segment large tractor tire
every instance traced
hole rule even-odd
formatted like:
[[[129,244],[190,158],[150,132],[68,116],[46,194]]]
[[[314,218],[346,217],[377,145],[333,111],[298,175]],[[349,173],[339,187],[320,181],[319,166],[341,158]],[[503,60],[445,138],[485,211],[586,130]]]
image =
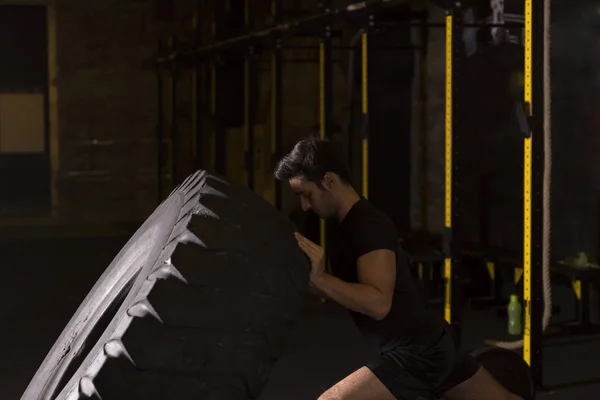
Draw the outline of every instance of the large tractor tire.
[[[99,279],[68,324],[40,367],[23,395],[22,400],[101,398],[105,400],[187,400],[242,400],[258,398],[266,382],[272,367],[282,352],[285,340],[301,304],[301,295],[308,283],[308,262],[293,238],[294,225],[268,203],[247,189],[200,170],[191,176],[164,201],[132,237]]]

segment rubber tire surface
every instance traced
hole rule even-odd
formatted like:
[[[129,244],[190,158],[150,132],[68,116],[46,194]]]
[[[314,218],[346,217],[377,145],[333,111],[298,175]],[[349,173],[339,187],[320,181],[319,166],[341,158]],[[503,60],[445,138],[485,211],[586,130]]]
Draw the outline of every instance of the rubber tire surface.
[[[101,341],[109,337],[118,347],[104,345],[104,357],[100,368],[81,368],[70,382],[79,381],[78,396],[71,392],[69,399],[98,395],[104,400],[167,399],[245,400],[258,398],[267,381],[271,369],[281,353],[292,324],[301,304],[301,295],[308,283],[308,261],[293,239],[294,225],[262,198],[245,188],[204,172],[197,172],[170,195],[183,196],[182,213],[151,275],[136,277],[136,283],[144,280],[133,304],[124,304],[118,312],[126,311],[131,319],[123,333],[110,338],[110,331]],[[114,319],[127,317],[117,314]]]

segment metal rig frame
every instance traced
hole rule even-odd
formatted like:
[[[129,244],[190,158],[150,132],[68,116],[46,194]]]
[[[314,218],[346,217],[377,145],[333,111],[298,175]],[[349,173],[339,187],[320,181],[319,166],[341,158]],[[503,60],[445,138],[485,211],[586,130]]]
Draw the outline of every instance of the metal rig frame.
[[[332,48],[331,25],[334,20],[356,18],[363,22],[365,30],[361,38],[362,66],[361,93],[362,137],[361,194],[368,198],[369,144],[369,68],[370,33],[376,24],[373,13],[387,6],[406,3],[406,0],[368,0],[338,9],[331,8],[331,0],[322,0],[319,12],[293,21],[282,21],[282,0],[271,0],[271,9],[274,25],[266,29],[250,32],[250,14],[247,0],[245,16],[246,34],[231,38],[224,38],[215,32],[217,42],[207,45],[196,42],[190,47],[176,49],[172,42],[168,49],[159,49],[158,66],[171,72],[173,81],[177,80],[177,69],[182,64],[195,64],[194,132],[195,154],[201,160],[201,135],[212,134],[212,159],[200,161],[219,172],[223,172],[225,156],[224,127],[219,121],[218,74],[217,62],[220,54],[225,50],[237,49],[245,53],[244,74],[244,133],[247,171],[251,171],[253,163],[254,113],[253,100],[257,94],[257,63],[254,50],[257,44],[267,44],[272,48],[271,71],[273,89],[271,103],[274,134],[270,151],[274,161],[282,155],[282,85],[283,49],[282,34],[309,27],[315,29],[319,38],[320,113],[319,120],[319,132],[322,139],[329,136],[331,127],[332,93]],[[525,93],[524,102],[529,129],[524,134],[524,209],[525,213],[523,266],[524,276],[525,327],[523,357],[532,369],[535,382],[540,387],[542,383],[542,222],[542,179],[544,167],[543,130],[543,76],[541,72],[543,61],[543,2],[549,0],[525,0]],[[460,339],[461,321],[457,306],[460,302],[458,287],[461,248],[460,233],[453,229],[453,222],[457,216],[454,205],[461,200],[456,195],[459,183],[457,179],[456,146],[460,139],[460,122],[455,111],[461,95],[459,88],[453,84],[459,76],[464,59],[461,34],[463,28],[469,26],[494,26],[489,24],[464,24],[461,17],[462,4],[456,1],[448,11],[445,23],[424,23],[419,26],[446,28],[446,149],[445,214],[443,242],[445,290],[444,315]],[[198,97],[208,89],[210,110],[215,122],[213,132],[204,132],[198,117],[199,104]],[[164,142],[162,135],[164,122],[161,77],[159,73],[159,96],[160,114],[158,132],[160,144]],[[174,121],[169,159],[173,161],[177,125]],[[279,209],[282,203],[280,183],[276,181],[275,204]],[[165,161],[164,151],[159,145],[158,159],[161,172]],[[321,244],[325,247],[325,224],[321,222]],[[254,185],[253,173],[248,172],[247,183],[251,189]],[[159,199],[163,196],[163,185],[159,184]],[[175,110],[175,93],[171,110]],[[171,177],[176,176],[174,164]],[[200,16],[195,15],[195,25]]]

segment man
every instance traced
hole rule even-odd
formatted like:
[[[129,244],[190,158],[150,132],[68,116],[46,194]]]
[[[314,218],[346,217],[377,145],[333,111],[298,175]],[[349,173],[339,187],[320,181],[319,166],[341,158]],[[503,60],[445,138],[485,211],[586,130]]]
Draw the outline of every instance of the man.
[[[332,274],[325,272],[323,249],[300,234],[295,234],[298,244],[311,261],[310,290],[318,295],[327,297],[348,309],[364,338],[378,349],[379,356],[367,365],[354,372],[320,396],[319,400],[433,400],[442,397],[447,400],[509,400],[521,399],[506,390],[483,368],[472,357],[459,358],[450,327],[441,316],[428,313],[413,283],[406,260],[398,249],[396,229],[390,219],[366,200],[358,195],[351,185],[348,170],[329,141],[315,139],[301,140],[278,164],[275,173],[277,179],[288,182],[299,198],[303,210],[312,210],[322,218],[333,221],[332,238],[329,249]]]

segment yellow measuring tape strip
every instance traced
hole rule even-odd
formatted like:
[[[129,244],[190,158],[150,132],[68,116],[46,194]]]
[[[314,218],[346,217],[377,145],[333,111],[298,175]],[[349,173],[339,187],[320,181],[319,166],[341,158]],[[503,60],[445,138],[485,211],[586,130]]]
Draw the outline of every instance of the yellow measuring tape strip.
[[[363,32],[362,37],[362,115],[364,120],[365,118],[363,129],[368,129],[368,118],[368,50],[368,34]],[[368,168],[369,164],[368,145],[368,132],[363,132],[362,145],[362,195],[366,198],[368,198]]]
[[[523,277],[525,316],[523,358],[531,366],[531,302],[532,298],[531,287],[532,276],[531,259],[531,230],[532,226],[531,217],[531,200],[532,192],[531,188],[532,168],[532,138],[527,136],[524,140],[524,238],[523,246],[524,250],[523,267],[524,272]],[[524,73],[524,98],[525,104],[529,106],[525,113],[529,118],[532,114],[532,7],[532,0],[525,0],[525,52],[524,56],[525,60]]]
[[[452,95],[452,87],[453,59],[452,55],[453,49],[452,45],[453,35],[453,19],[451,15],[446,16],[446,90],[445,113],[445,228],[449,230],[452,228],[452,135],[452,104],[453,100]],[[444,314],[447,322],[451,324],[452,274],[452,260],[450,255],[447,255],[444,261],[445,295],[445,303]]]

